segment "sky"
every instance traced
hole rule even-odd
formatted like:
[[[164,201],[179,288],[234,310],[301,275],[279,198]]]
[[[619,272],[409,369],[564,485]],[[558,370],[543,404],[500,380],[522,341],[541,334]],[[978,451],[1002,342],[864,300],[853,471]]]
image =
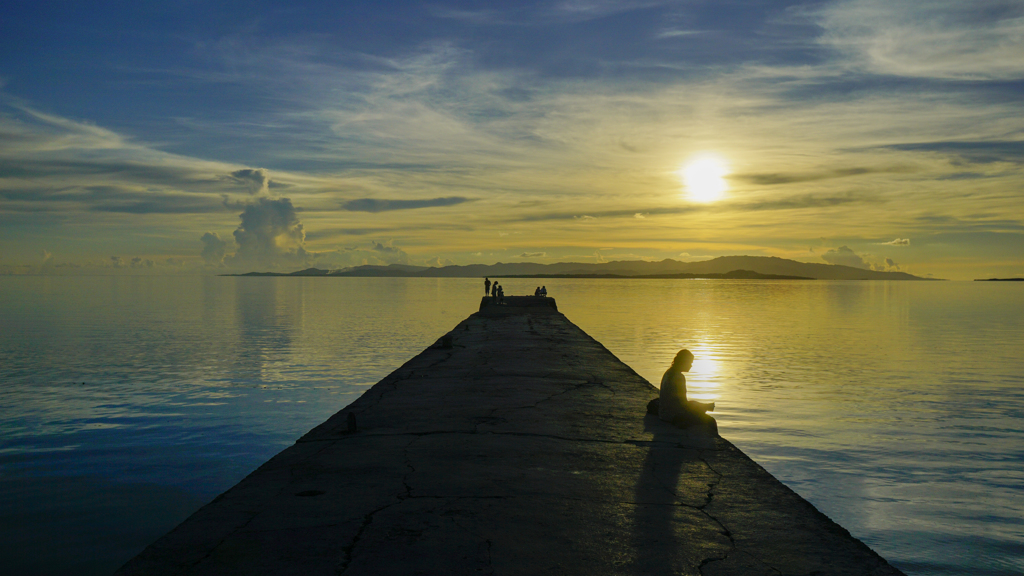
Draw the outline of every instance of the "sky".
[[[7,0],[0,9],[0,274],[196,274],[398,263],[435,266],[470,263],[701,259],[725,255],[775,256],[953,279],[1024,276],[1024,2],[984,0],[685,1],[341,2],[290,1],[58,2]]]

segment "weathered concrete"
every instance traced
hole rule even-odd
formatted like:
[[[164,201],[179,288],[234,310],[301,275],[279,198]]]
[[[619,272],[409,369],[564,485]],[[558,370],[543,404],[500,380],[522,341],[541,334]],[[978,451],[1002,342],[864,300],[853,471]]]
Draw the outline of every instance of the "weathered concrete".
[[[304,575],[371,574],[577,574],[589,576],[611,574],[775,575],[788,574],[887,575],[900,573],[723,439],[679,430],[645,412],[657,390],[557,311],[551,299],[509,297],[507,306],[485,306],[432,346],[374,386],[358,400],[316,428],[141,553],[118,572],[125,575],[288,574]],[[351,433],[350,414],[355,414],[357,431]]]

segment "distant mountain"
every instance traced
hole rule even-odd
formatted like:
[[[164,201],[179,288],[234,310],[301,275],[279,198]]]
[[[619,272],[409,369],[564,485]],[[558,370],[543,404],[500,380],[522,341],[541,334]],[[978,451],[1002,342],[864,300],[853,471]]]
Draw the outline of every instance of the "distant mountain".
[[[783,280],[813,280],[814,278],[799,276],[793,276],[770,274],[764,274],[747,270],[735,270],[725,273],[687,273],[628,276],[617,274],[544,274],[517,276],[500,276],[506,278],[536,278],[540,279],[553,278],[602,278],[623,279],[627,278],[642,279],[760,279]]]
[[[331,276],[383,277],[405,277],[418,276],[432,268],[421,266],[416,266],[397,264],[392,264],[387,266],[366,265],[330,272]]]
[[[846,280],[928,280],[903,272],[885,272],[838,265],[806,263],[775,257],[745,256],[727,256],[699,262],[684,262],[668,259],[657,262],[635,261],[618,261],[603,263],[561,263],[549,264],[527,263],[498,263],[491,265],[478,264],[462,266],[428,267],[396,264],[385,266],[364,265],[333,271],[312,268],[291,273],[249,273],[242,276],[333,276],[356,277],[617,277],[677,278],[713,277],[734,278],[792,278]]]

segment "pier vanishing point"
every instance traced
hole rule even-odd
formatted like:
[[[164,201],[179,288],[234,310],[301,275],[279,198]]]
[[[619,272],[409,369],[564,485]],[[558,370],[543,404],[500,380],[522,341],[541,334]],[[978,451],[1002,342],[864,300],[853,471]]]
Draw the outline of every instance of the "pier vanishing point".
[[[548,575],[896,575],[900,572],[725,440],[695,429],[681,430],[645,411],[659,391],[557,311],[552,298],[508,297],[504,306],[490,305],[490,300],[439,340],[140,553],[117,572],[121,575]]]

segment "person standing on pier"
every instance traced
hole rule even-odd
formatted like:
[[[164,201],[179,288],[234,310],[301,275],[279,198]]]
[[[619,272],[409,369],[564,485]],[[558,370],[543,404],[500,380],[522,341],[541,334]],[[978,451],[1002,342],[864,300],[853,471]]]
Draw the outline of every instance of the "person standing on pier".
[[[491,286],[491,295],[492,299],[496,299],[499,286],[498,282],[496,281],[495,280]]]
[[[491,284],[491,280],[490,282],[489,278],[485,277],[485,283],[484,281],[485,287],[485,296],[490,292]]]

